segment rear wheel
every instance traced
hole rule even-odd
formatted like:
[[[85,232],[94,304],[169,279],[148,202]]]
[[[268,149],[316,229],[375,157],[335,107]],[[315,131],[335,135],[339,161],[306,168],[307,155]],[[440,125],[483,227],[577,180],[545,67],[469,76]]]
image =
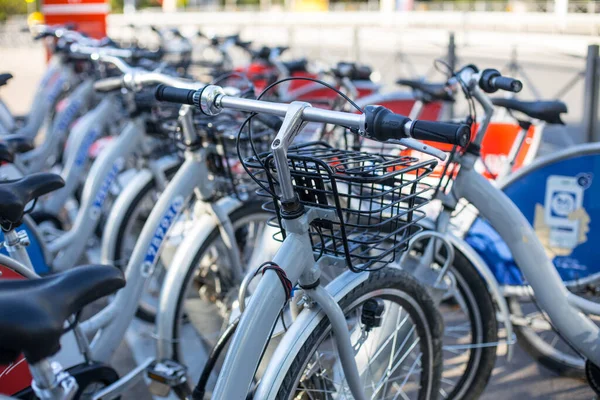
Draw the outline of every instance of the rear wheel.
[[[531,357],[544,366],[560,375],[585,380],[585,360],[574,349],[570,347],[552,327],[548,315],[537,306],[532,298],[513,298],[509,298],[509,305],[512,315],[518,319],[518,323],[513,323],[519,344]],[[590,316],[594,320],[599,324],[600,321]]]
[[[424,288],[405,272],[391,268],[385,268],[379,271],[370,273],[369,278],[344,296],[339,303],[346,316],[361,382],[367,398],[388,399],[417,399],[428,400],[434,398],[439,389],[442,366],[441,338],[443,325],[439,312]],[[281,365],[291,364],[278,391],[277,399],[301,399],[305,400],[320,399],[353,399],[346,381],[329,321],[324,317],[295,354],[290,354]],[[374,301],[383,305],[382,321],[380,326],[374,326],[368,331],[362,321],[363,304]]]

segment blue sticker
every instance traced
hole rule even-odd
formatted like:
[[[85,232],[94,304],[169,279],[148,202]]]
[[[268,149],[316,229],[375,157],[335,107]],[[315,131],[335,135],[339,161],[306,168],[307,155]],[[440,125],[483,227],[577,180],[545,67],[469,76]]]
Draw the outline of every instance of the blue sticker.
[[[92,145],[96,139],[99,135],[99,131],[96,129],[91,129],[87,134],[81,144],[77,152],[75,160],[75,166],[80,167],[84,164],[88,157],[89,150]]]
[[[82,101],[74,100],[60,113],[59,118],[56,123],[54,131],[57,132],[63,131],[67,131],[72,122],[74,121],[83,103]]]
[[[103,205],[111,186],[118,174],[124,166],[124,159],[119,157],[114,163],[111,169],[108,173],[103,182],[96,196],[92,205],[92,215],[99,215],[101,211]]]
[[[155,232],[145,256],[144,261],[144,274],[147,276],[151,274],[160,248],[169,229],[183,207],[184,201],[182,196],[179,196],[174,199],[162,218]]]

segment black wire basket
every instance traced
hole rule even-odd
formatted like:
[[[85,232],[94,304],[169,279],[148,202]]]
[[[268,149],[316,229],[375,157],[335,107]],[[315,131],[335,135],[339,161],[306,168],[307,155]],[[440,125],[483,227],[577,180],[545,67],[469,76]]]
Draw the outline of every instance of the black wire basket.
[[[311,239],[316,258],[326,255],[345,258],[347,266],[354,272],[378,269],[395,260],[407,248],[410,238],[420,231],[417,222],[425,216],[421,209],[432,197],[426,195],[433,189],[422,180],[435,168],[436,160],[419,162],[416,158],[338,149],[323,142],[301,143],[289,149],[288,162],[295,190],[299,200],[304,206],[336,211],[336,220],[315,219],[311,224]],[[246,160],[246,164],[265,189],[259,192],[272,198],[264,206],[277,215],[271,222],[281,229],[274,239],[283,240],[287,234],[281,227],[281,212],[278,194],[280,189],[272,152],[266,152]]]

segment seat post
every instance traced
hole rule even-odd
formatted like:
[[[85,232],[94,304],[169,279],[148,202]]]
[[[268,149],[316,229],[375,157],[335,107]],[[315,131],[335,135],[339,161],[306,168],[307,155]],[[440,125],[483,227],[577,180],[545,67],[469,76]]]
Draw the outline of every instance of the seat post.
[[[68,372],[63,370],[61,365],[56,362],[51,362],[46,358],[34,364],[30,364],[30,370],[33,378],[32,387],[37,397],[41,399],[64,400],[72,400],[77,393],[78,387],[77,381]]]
[[[26,249],[30,242],[26,231],[24,230],[17,232],[13,229],[4,232],[5,241],[4,246],[11,257],[31,270],[34,271],[34,269],[29,256]]]
[[[30,369],[32,377],[38,388],[43,389],[50,389],[55,386],[55,376],[54,371],[51,364],[49,360],[45,359],[37,363],[30,365]]]

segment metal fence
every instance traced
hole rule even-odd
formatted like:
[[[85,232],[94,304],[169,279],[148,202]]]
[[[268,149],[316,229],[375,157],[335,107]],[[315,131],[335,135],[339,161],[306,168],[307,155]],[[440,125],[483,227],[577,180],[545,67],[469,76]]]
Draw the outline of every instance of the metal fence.
[[[508,12],[512,11],[523,12],[543,13],[555,11],[555,3],[553,0],[543,1],[519,1],[519,2],[507,0],[499,1],[437,1],[415,1],[414,5],[414,9],[420,11],[449,11],[472,12]],[[592,1],[569,1],[568,8],[568,12],[575,13],[594,14],[600,12],[600,2],[594,0]]]

